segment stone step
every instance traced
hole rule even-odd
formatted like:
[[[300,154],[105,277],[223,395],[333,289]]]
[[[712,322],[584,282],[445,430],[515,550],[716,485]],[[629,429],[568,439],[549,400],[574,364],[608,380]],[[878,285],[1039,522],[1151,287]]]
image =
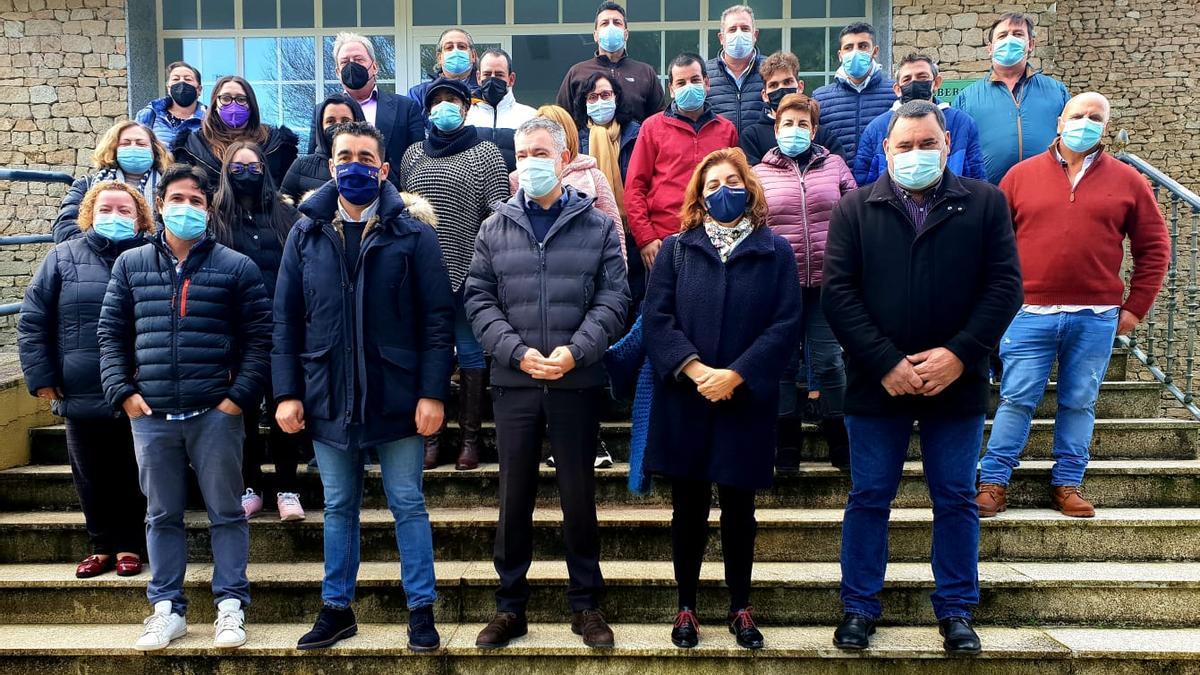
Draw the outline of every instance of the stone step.
[[[1200,445],[1200,422],[1151,417],[1141,418],[1098,419],[1091,447],[1092,459],[1195,459]],[[32,464],[47,465],[68,463],[65,444],[65,427],[60,424],[31,429]],[[631,424],[627,421],[602,423],[600,436],[616,461],[628,461]],[[1052,457],[1053,420],[1045,418],[1034,419],[1026,454],[1029,459],[1047,459]],[[825,460],[828,456],[828,448],[817,426],[805,423],[802,434],[802,459],[813,461]],[[442,450],[453,449],[458,437],[458,424],[450,423]],[[495,425],[489,421],[483,424],[485,443],[494,449]],[[911,460],[919,457],[917,439],[915,433],[909,454]],[[990,419],[985,425],[985,438],[991,427]]]
[[[975,615],[981,623],[1011,625],[1094,624],[1152,627],[1194,627],[1200,600],[1200,563],[988,563],[980,564],[981,601]],[[134,623],[149,611],[144,594],[148,573],[130,579],[109,575],[78,581],[69,565],[0,565],[0,614],[7,623]],[[839,584],[841,572],[838,563],[760,563],[754,567],[753,594],[758,620],[765,625],[829,624],[840,620]],[[678,608],[671,561],[611,561],[602,563],[606,584],[605,614],[614,622],[670,622]],[[251,623],[296,623],[313,620],[319,608],[323,564],[316,562],[250,564],[253,604],[247,614]],[[438,599],[435,611],[442,622],[485,622],[493,615],[497,578],[491,562],[445,561],[436,563]],[[934,618],[928,599],[934,584],[928,563],[895,563],[890,566],[881,599],[886,609],[884,622],[899,625],[933,624]],[[407,612],[397,563],[368,562],[361,565],[355,610],[358,619],[366,623],[407,621]],[[561,621],[566,611],[567,569],[561,561],[535,561],[528,574],[533,593],[527,611],[531,622]],[[701,622],[715,624],[724,618],[728,601],[721,563],[707,563],[702,568],[699,603]],[[211,565],[196,563],[189,567],[185,585],[193,601],[188,614],[196,622],[212,621],[214,608],[209,591]]]
[[[739,648],[723,625],[703,625],[700,645],[691,650],[676,649],[669,641],[669,624],[614,624],[615,649],[589,650],[562,620],[529,626],[529,634],[500,650],[480,650],[473,644],[482,623],[440,624],[442,650],[419,655],[406,650],[406,625],[360,623],[358,635],[328,650],[295,651],[295,641],[311,627],[310,623],[248,624],[247,644],[236,650],[214,650],[210,626],[193,621],[189,635],[157,654],[145,655],[129,648],[142,629],[141,623],[84,625],[0,625],[0,670],[12,673],[70,672],[140,674],[213,672],[299,674],[329,672],[481,675],[497,673],[666,673],[684,671],[697,675],[794,673],[829,673],[847,675],[879,669],[890,674],[961,675],[966,672],[1014,675],[1061,673],[1194,673],[1200,666],[1200,629],[1134,629],[1067,627],[1040,628],[978,627],[984,653],[974,660],[946,657],[935,627],[880,627],[869,650],[855,654],[839,651],[831,645],[832,625],[763,627],[766,648],[752,652]]]
[[[1200,558],[1200,508],[1180,509],[1100,509],[1093,519],[1070,518],[1050,509],[1012,509],[996,517],[981,521],[981,559],[992,561],[1185,561]],[[793,509],[758,509],[757,562],[837,562],[840,553],[842,509]],[[73,566],[88,549],[82,513],[29,512],[0,514],[0,563],[56,563]],[[598,512],[603,560],[670,560],[670,507],[621,507],[604,507]],[[433,508],[430,513],[436,560],[490,560],[499,511],[493,507]],[[323,561],[322,512],[314,506],[305,522],[283,523],[267,511],[251,520],[251,562]],[[926,562],[930,555],[932,512],[927,509],[895,509],[891,521],[891,561]],[[361,521],[361,556],[364,561],[393,561],[398,559],[393,520],[387,509],[365,509]],[[536,557],[561,558],[566,555],[561,532],[563,517],[558,508],[541,508],[534,512]],[[206,514],[195,510],[186,516],[191,561],[211,561]],[[719,511],[715,508],[709,519],[712,529],[706,558],[720,561]]]
[[[1200,460],[1104,460],[1090,462],[1085,485],[1085,496],[1100,508],[1155,508],[1192,507],[1200,502]],[[72,510],[79,507],[68,467],[52,465],[21,467],[0,471],[0,511]],[[796,475],[777,476],[773,488],[759,492],[759,508],[842,508],[851,486],[850,476],[824,463],[803,463]],[[460,472],[447,465],[424,473],[424,491],[429,507],[496,506],[499,483],[499,466],[485,463],[476,471]],[[647,497],[637,497],[627,490],[628,464],[618,464],[611,468],[597,471],[596,500],[600,505],[661,505],[670,503],[669,487],[659,480]],[[1051,504],[1049,488],[1051,461],[1037,460],[1025,462],[1015,470],[1007,499],[1013,507],[1047,507]],[[929,507],[930,502],[920,462],[907,462],[894,506],[898,508]],[[319,475],[316,470],[301,466],[299,473],[301,498],[311,509],[323,503]],[[380,475],[378,467],[367,467],[364,508],[385,508]],[[538,503],[544,506],[558,505],[554,469],[541,467]],[[198,507],[201,503],[193,498],[190,503]]]

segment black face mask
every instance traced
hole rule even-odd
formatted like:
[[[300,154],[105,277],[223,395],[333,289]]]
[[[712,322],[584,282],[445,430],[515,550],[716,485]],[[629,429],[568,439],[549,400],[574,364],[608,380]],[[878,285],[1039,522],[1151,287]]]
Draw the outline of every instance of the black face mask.
[[[768,104],[771,110],[773,111],[777,110],[783,98],[791,94],[797,93],[798,89],[797,87],[783,87],[768,93]]]
[[[259,195],[261,191],[264,176],[261,174],[254,174],[247,171],[240,174],[231,174],[229,178],[233,189],[236,194],[241,197],[255,197]]]
[[[170,97],[175,103],[181,107],[187,107],[191,105],[196,101],[198,94],[197,88],[187,82],[181,81],[171,85],[168,91]]]
[[[502,79],[494,77],[486,80],[482,83],[480,88],[482,99],[495,108],[499,103],[508,93],[508,83]]]
[[[348,62],[342,69],[340,75],[341,82],[349,90],[359,90],[366,86],[370,79],[370,75],[367,68],[355,62]]]
[[[901,87],[901,104],[914,100],[922,100],[931,101],[933,97],[932,84],[934,83],[930,80],[914,80],[902,86]]]

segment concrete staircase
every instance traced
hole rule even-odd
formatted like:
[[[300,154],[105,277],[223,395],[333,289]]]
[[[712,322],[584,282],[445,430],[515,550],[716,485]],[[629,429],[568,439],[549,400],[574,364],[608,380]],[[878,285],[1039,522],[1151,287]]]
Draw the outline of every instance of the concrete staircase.
[[[192,635],[156,657],[130,650],[147,610],[143,589],[148,577],[75,580],[73,566],[86,550],[86,534],[66,463],[62,428],[50,426],[32,431],[33,464],[0,472],[0,673],[261,672],[654,672],[861,673],[870,668],[923,673],[1200,673],[1200,424],[1159,418],[1158,385],[1127,381],[1127,353],[1117,349],[1103,388],[1086,494],[1100,509],[1093,520],[1068,519],[1047,508],[1053,397],[1040,406],[1025,463],[1016,472],[1010,497],[1017,508],[982,523],[979,623],[986,653],[974,662],[945,658],[927,600],[934,584],[928,564],[931,515],[919,461],[910,463],[893,512],[890,576],[884,595],[886,621],[866,654],[847,655],[831,647],[832,626],[840,616],[838,555],[841,509],[851,481],[823,462],[825,449],[815,429],[807,429],[802,470],[761,495],[754,598],[768,647],[757,654],[738,649],[722,624],[725,603],[718,537],[712,536],[700,592],[702,644],[688,653],[671,646],[667,635],[675,607],[669,540],[669,492],[659,487],[643,499],[627,493],[628,423],[606,423],[603,436],[619,464],[597,473],[604,568],[609,587],[605,610],[617,633],[618,648],[604,652],[587,651],[566,625],[566,577],[552,469],[543,469],[537,525],[530,635],[498,653],[475,650],[474,635],[491,614],[495,575],[490,560],[496,512],[497,466],[459,473],[448,466],[425,474],[433,525],[443,650],[419,657],[404,651],[406,616],[390,514],[385,509],[377,468],[368,473],[362,532],[363,564],[355,609],[362,624],[359,636],[332,650],[303,654],[292,649],[319,609],[322,550],[319,475],[301,468],[302,492],[310,517],[303,523],[279,523],[269,512],[251,522],[251,575],[254,603],[248,612],[249,644],[230,654],[211,649],[208,533],[200,510],[188,515]]]

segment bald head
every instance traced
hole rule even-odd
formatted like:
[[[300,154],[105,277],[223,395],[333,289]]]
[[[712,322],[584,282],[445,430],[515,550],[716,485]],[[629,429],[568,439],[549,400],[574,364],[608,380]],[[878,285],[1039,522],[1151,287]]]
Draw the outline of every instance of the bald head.
[[[1061,133],[1063,122],[1074,119],[1088,118],[1107,126],[1110,116],[1110,103],[1104,95],[1096,92],[1085,92],[1075,96],[1067,102],[1059,119],[1059,129]]]

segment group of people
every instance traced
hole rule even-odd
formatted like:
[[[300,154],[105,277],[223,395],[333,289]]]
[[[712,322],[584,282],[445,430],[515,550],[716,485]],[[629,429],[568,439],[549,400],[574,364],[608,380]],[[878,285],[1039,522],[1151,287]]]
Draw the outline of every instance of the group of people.
[[[439,40],[436,77],[400,95],[380,90],[375,48],[365,36],[339,34],[331,54],[344,90],[316,105],[306,156],[292,131],[263,123],[252,86],[239,76],[220,77],[202,106],[200,72],[184,62],[167,67],[167,95],[105,133],[94,155],[96,172],[74,183],[53,226],[56,241],[26,293],[18,330],[27,386],[66,419],[69,455],[93,550],[76,575],[138,574],[148,557],[150,614],[136,648],[159,650],[186,632],[184,509],[193,472],[212,530],[215,646],[237,647],[246,641],[248,519],[262,509],[267,455],[280,519],[304,518],[296,484],[297,462],[313,453],[325,494],[322,609],[299,649],[325,648],[353,635],[364,464],[376,457],[396,529],[413,651],[436,650],[434,555],[421,473],[442,463],[448,398],[456,365],[459,397],[455,469],[469,471],[480,465],[483,397],[492,397],[500,471],[496,611],[475,644],[495,649],[526,633],[534,510],[543,437],[549,440],[563,514],[571,629],[593,648],[616,641],[604,615],[594,469],[612,463],[598,440],[601,404],[611,393],[635,400],[629,487],[642,493],[655,475],[670,485],[672,552],[680,605],[670,639],[682,649],[698,645],[697,591],[714,491],[719,502],[730,633],[747,649],[763,647],[750,602],[756,527],[754,493],[799,466],[803,419],[819,422],[831,463],[851,473],[841,552],[843,617],[833,640],[842,649],[865,649],[882,613],[888,518],[916,421],[933,511],[934,610],[949,653],[975,655],[979,520],[1006,510],[1006,489],[1055,360],[1059,365],[1052,504],[1067,516],[1093,515],[1081,492],[1099,384],[1115,335],[1133,329],[1153,304],[1170,257],[1165,225],[1146,181],[1104,151],[1111,108],[1097,92],[1076,95],[1027,63],[1035,45],[1032,17],[1004,13],[986,33],[993,69],[948,106],[936,98],[942,75],[929,55],[907,54],[889,74],[872,27],[858,22],[841,30],[836,79],[807,96],[794,55],[758,53],[753,9],[737,4],[722,13],[719,56],[678,55],[663,75],[626,54],[629,27],[623,6],[604,1],[595,16],[596,57],[569,69],[555,104],[534,108],[516,102],[516,64],[499,48],[477,54],[469,32],[452,27]],[[1000,405],[984,457],[979,460],[991,377],[1000,376]],[[1126,238],[1134,258],[1128,294],[1120,273]],[[998,346],[1002,372],[989,371],[989,357]]]

